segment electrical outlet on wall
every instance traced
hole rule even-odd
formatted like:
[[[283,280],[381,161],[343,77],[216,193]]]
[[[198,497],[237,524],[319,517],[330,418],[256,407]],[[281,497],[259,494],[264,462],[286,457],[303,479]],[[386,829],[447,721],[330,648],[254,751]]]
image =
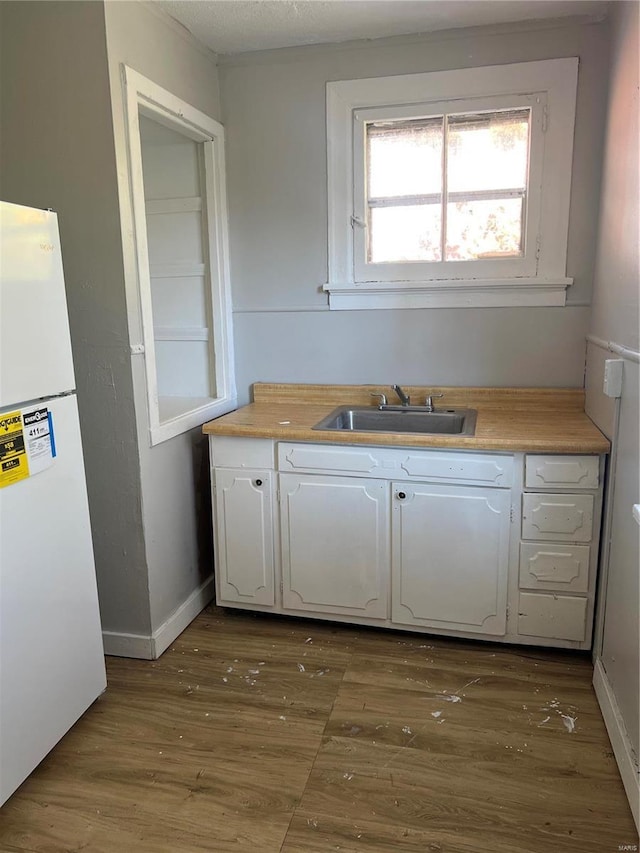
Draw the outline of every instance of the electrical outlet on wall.
[[[621,396],[622,391],[623,359],[605,359],[603,391],[606,396],[613,398],[617,398]]]

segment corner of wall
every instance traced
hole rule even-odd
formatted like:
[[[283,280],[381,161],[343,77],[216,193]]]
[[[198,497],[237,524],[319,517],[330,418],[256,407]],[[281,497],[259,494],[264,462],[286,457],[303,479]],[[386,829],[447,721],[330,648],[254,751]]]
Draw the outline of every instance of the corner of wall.
[[[105,629],[144,630],[149,624],[146,565],[140,520],[141,516],[138,449],[133,412],[131,367],[127,331],[113,135],[107,69],[104,3],[3,3],[2,88],[2,156],[3,194],[11,201],[58,211],[65,275],[102,620]]]

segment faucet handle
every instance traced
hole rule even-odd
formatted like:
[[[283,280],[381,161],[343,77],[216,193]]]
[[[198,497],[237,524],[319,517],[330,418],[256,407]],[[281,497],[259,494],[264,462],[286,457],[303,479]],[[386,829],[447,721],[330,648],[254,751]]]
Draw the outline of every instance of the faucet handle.
[[[428,395],[426,396],[425,405],[426,407],[433,408],[433,400],[435,399],[444,397],[444,394],[440,393],[442,394],[434,394]]]
[[[372,397],[379,398],[380,400],[380,407],[388,405],[387,404],[387,399],[385,394],[383,393],[371,393],[370,396]]]

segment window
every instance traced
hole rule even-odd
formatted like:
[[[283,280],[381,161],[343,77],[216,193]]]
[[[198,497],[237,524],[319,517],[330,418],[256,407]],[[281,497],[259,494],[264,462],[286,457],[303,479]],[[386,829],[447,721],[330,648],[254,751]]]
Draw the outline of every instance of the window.
[[[557,305],[565,303],[567,238],[577,70],[577,59],[565,59],[456,71],[338,82],[327,85],[329,205],[329,292],[331,308],[532,305]]]
[[[223,126],[128,68],[126,72],[131,173],[141,319],[142,344],[133,350],[145,355],[150,444],[161,442],[236,407],[232,355],[224,169]]]
[[[491,257],[524,257],[524,220],[528,182],[530,109],[501,111],[453,114],[405,120],[369,122],[365,124],[366,200],[367,239],[366,260],[370,263],[408,262],[412,261],[453,262]]]

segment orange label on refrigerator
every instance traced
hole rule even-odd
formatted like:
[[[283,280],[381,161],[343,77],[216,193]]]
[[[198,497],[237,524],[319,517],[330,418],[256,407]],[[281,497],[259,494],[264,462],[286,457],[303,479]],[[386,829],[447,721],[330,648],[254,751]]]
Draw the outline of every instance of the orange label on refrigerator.
[[[20,410],[0,414],[0,488],[7,486],[26,478],[29,476],[29,467],[25,444],[25,439],[23,427],[22,414]]]

